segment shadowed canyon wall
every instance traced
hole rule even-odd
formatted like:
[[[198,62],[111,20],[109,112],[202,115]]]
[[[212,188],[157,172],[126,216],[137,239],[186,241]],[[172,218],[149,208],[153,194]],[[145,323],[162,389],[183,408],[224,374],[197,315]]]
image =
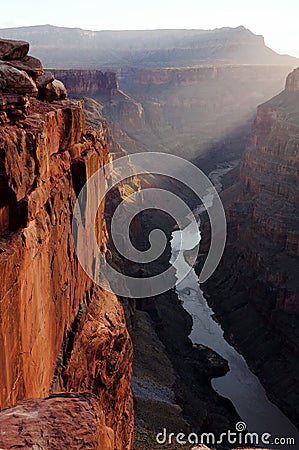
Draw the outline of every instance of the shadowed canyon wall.
[[[298,186],[299,172],[299,71],[297,68],[288,76],[285,89],[280,94],[258,107],[257,115],[249,137],[244,157],[241,164],[239,182],[222,193],[228,221],[228,240],[223,259],[214,276],[205,285],[207,292],[212,294],[210,300],[221,321],[228,336],[243,353],[264,384],[270,395],[298,426],[299,420],[299,392],[297,384],[299,336],[298,332],[299,310],[298,258],[299,254]]]
[[[279,92],[283,87],[284,81],[291,68],[287,67],[248,65],[218,65],[183,68],[167,68],[153,69],[149,68],[135,69],[123,69],[119,77],[120,85],[143,106],[147,128],[141,129],[134,132],[124,127],[129,135],[148,148],[154,147],[158,150],[173,153],[200,162],[204,158],[216,161],[240,158],[244,148],[245,142],[257,105]]]

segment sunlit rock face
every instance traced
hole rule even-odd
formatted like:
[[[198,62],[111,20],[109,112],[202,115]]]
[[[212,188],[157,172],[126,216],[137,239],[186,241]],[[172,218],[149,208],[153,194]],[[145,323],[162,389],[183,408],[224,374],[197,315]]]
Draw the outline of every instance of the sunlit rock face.
[[[114,94],[119,88],[115,72],[103,72],[99,70],[56,70],[55,75],[61,80],[63,80],[69,91],[73,95],[77,97],[88,92],[92,97],[92,94],[105,94],[109,96]]]
[[[97,130],[85,126],[83,102],[65,99],[66,89],[49,75],[35,79],[11,66],[4,67],[1,80],[2,96],[22,94],[26,100],[26,109],[12,115],[8,107],[3,111],[0,129],[0,294],[0,357],[1,375],[0,408],[12,407],[0,413],[0,448],[17,443],[25,447],[61,448],[54,438],[55,426],[59,421],[66,444],[75,449],[79,438],[91,448],[132,449],[133,407],[131,389],[132,346],[126,325],[123,308],[116,296],[97,287],[81,268],[75,253],[72,232],[72,218],[75,201],[85,181],[112,159],[109,149],[110,130],[105,123],[99,123]],[[103,255],[107,254],[108,235],[104,213],[106,203],[102,202],[98,210],[95,228],[96,238]],[[101,268],[96,262],[95,253],[85,246],[84,236],[78,236],[78,247],[83,248],[93,271],[100,272]],[[56,396],[43,400],[52,391],[91,392],[94,396],[70,394]],[[60,92],[59,97],[42,97],[43,88],[51,90],[51,85]],[[54,439],[52,447],[48,447],[39,439],[43,435]],[[91,192],[88,200],[97,199],[97,192]],[[28,92],[27,86],[34,87],[34,92]],[[7,90],[18,90],[18,94]],[[37,401],[25,399],[41,398]],[[11,72],[17,76],[12,79]],[[28,432],[32,439],[28,441]]]
[[[97,70],[56,70],[55,76],[62,80],[71,95],[77,98],[92,98],[98,101],[102,105],[103,114],[111,120],[114,131],[119,127],[124,130],[136,131],[137,133],[145,127],[145,121],[144,110],[141,104],[125,92],[119,88],[119,84],[115,73],[111,72],[104,72]],[[116,133],[117,137],[120,137],[120,133]]]
[[[30,97],[37,97],[41,100],[51,101],[65,99],[67,95],[64,85],[52,76],[45,75],[41,61],[38,59],[27,55],[29,48],[29,43],[23,41],[19,41],[0,39],[0,125],[9,122],[13,122],[24,118],[28,113],[29,101]]]
[[[25,400],[6,410],[0,411],[0,448],[19,447],[26,449],[42,449],[46,450],[62,448],[70,448],[78,450],[84,446],[98,450],[114,450],[114,431],[105,424],[105,416],[96,398],[89,394],[57,394],[45,399],[31,400]]]

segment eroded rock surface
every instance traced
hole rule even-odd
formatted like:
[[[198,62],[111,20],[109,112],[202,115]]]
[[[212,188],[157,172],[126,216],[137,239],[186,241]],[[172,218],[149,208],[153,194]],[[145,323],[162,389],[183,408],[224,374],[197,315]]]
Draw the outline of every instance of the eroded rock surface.
[[[0,446],[24,445],[31,448],[77,448],[84,443],[90,448],[128,450],[132,449],[133,419],[133,407],[131,389],[132,344],[126,326],[123,308],[116,296],[97,287],[82,269],[76,257],[72,234],[72,215],[77,196],[88,178],[111,160],[108,142],[110,133],[106,123],[99,123],[97,130],[86,126],[82,102],[60,98],[66,95],[65,87],[50,76],[44,76],[40,84],[43,88],[52,84],[59,92],[56,99],[41,101],[29,95],[22,96],[14,92],[3,92],[2,97],[3,111],[0,115],[1,130],[0,139],[0,296],[0,357],[1,376],[0,408],[12,407],[1,412],[1,430],[12,430]],[[100,250],[105,256],[109,240],[104,212],[106,206],[103,201],[98,209],[95,231]],[[95,261],[95,253],[85,245],[84,236],[79,235],[78,246],[84,249],[92,270],[99,273],[101,268]],[[95,394],[93,398],[73,394],[60,395],[43,400],[52,391],[83,391]],[[27,106],[14,119],[6,102],[8,97],[17,105],[23,101]],[[28,74],[8,65],[8,73],[23,74],[35,86],[35,82]],[[24,420],[24,413],[27,418],[38,411],[39,421]],[[91,192],[87,202],[97,200],[97,192]],[[29,400],[15,407],[15,403],[29,398],[41,398],[37,401]],[[46,444],[39,443],[38,438],[47,436]],[[21,84],[11,83],[11,89],[17,89]],[[18,416],[16,407],[25,412]],[[56,425],[56,436],[52,439]]]
[[[1,449],[18,448],[36,450],[78,449],[87,448],[98,450],[114,450],[114,432],[105,424],[105,416],[96,398],[89,394],[67,394],[56,394],[45,399],[27,400],[17,403],[14,407],[6,409],[0,412],[0,445]]]
[[[18,41],[5,39],[1,39],[0,42],[0,59],[5,60],[14,60],[26,57],[27,54],[29,50],[29,43],[24,41]]]
[[[135,99],[119,88],[119,84],[115,73],[111,72],[102,72],[98,70],[57,70],[54,75],[62,80],[71,95],[79,98],[92,97],[102,104],[104,114],[112,123],[114,136],[120,137],[116,130],[116,126],[129,130],[142,130],[145,125],[145,117],[144,110],[140,102],[136,101]]]
[[[29,99],[38,95],[39,99],[45,101],[51,101],[65,99],[67,95],[66,89],[63,84],[57,80],[44,76],[44,72],[42,64],[39,59],[27,55],[29,48],[29,43],[22,41],[17,41],[0,39],[0,125],[6,123],[21,120],[28,114]],[[18,99],[11,97],[11,93],[19,94],[25,99]],[[41,83],[38,79],[41,78]]]

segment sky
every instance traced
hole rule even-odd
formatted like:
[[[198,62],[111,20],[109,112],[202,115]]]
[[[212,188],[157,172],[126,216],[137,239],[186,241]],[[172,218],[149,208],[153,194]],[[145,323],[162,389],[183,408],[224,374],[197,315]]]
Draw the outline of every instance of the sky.
[[[0,28],[49,24],[67,27],[76,27],[91,30],[181,28],[212,29],[227,26],[235,27],[242,25],[257,34],[262,34],[265,38],[266,45],[279,52],[299,55],[299,0],[293,0],[152,0],[52,0],[48,2],[30,0],[1,1]]]

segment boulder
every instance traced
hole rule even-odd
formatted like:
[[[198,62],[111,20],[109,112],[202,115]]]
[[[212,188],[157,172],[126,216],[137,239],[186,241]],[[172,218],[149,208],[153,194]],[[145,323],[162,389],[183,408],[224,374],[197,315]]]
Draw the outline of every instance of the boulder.
[[[28,43],[24,41],[12,40],[0,39],[0,59],[11,61],[9,60],[21,59],[25,57],[28,53],[29,49],[29,43]]]
[[[38,89],[44,88],[46,85],[54,81],[54,76],[51,72],[47,72],[37,78],[36,83]]]
[[[47,450],[66,449],[78,450],[82,448],[114,450],[114,432],[105,424],[105,417],[95,397],[89,394],[70,394],[66,393],[53,395],[49,398],[33,400],[25,400],[0,412],[0,449],[19,448],[24,450],[41,449]]]
[[[0,84],[2,92],[22,94],[23,95],[36,96],[38,91],[35,83],[32,79],[26,72],[16,69],[16,68],[6,64],[0,64]]]
[[[55,80],[49,83],[43,87],[38,90],[38,98],[41,100],[50,102],[58,100],[65,99],[67,96],[67,91],[64,85],[61,81],[55,79]]]
[[[55,79],[52,83],[52,84],[58,93],[59,91],[59,99],[65,99],[67,96],[67,92],[66,88],[62,82],[58,80]]]
[[[11,61],[7,61],[6,64],[14,67],[22,71],[24,71],[35,80],[39,77],[44,73],[42,64],[40,60],[34,57],[30,56],[25,56],[24,58],[19,60],[19,59]]]

